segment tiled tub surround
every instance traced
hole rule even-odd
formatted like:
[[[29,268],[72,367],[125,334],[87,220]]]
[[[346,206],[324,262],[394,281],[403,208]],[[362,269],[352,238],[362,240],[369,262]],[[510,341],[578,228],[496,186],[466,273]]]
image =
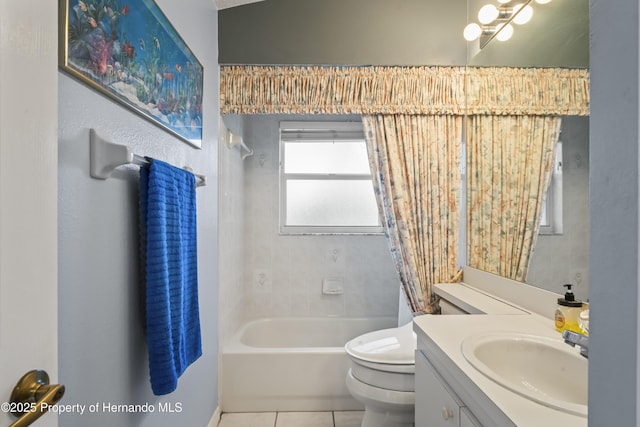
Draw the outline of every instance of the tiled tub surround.
[[[218,216],[219,226],[218,276],[219,280],[219,317],[220,343],[224,343],[226,339],[234,333],[242,322],[244,314],[244,265],[243,261],[244,255],[244,200],[244,166],[239,149],[229,149],[226,141],[228,137],[227,130],[223,123],[220,123],[218,192],[219,204]]]
[[[254,150],[254,155],[244,160],[244,283],[245,319],[298,316],[318,317],[329,316],[360,317],[397,316],[400,283],[385,237],[380,235],[279,235],[279,121],[304,120],[328,121],[359,120],[359,116],[341,116],[255,115],[242,117],[243,140]],[[345,292],[340,295],[322,295],[322,281],[327,278],[341,278]],[[259,284],[261,273],[265,274],[264,286]]]
[[[461,344],[467,337],[496,332],[510,332],[547,337],[562,343],[561,335],[554,328],[553,313],[559,295],[477,270],[465,267],[463,284],[436,285],[436,292],[451,302],[463,308],[474,308],[469,315],[451,316],[419,316],[414,319],[414,329],[418,337],[418,354],[424,355],[469,411],[484,425],[500,427],[504,426],[533,427],[544,425],[582,427],[587,426],[587,418],[562,412],[525,398],[503,387],[485,376],[468,362],[461,351]],[[416,427],[429,425],[416,414]],[[420,395],[416,393],[416,407],[420,406]],[[416,382],[422,380],[417,373]],[[569,351],[579,351],[566,346]]]
[[[369,331],[395,327],[397,323],[397,318],[277,318],[254,320],[244,325],[222,348],[220,377],[222,412],[300,411],[330,411],[363,410],[362,405],[353,399],[346,387],[345,379],[350,363],[344,349],[344,344],[351,339]]]

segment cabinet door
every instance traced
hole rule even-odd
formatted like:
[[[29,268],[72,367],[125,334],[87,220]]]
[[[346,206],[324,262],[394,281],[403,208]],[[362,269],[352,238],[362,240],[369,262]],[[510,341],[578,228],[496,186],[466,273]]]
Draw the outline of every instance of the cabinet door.
[[[427,360],[421,351],[416,351],[415,364],[415,377],[416,381],[415,388],[415,427],[460,427],[460,412],[461,402],[449,391],[449,387],[444,382],[444,381]]]

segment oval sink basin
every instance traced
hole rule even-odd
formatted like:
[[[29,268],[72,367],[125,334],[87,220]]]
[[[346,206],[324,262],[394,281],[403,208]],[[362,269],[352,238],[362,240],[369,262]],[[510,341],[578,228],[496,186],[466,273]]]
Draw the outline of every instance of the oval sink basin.
[[[588,361],[577,352],[562,341],[544,337],[512,333],[497,333],[469,337],[462,342],[462,354],[476,369],[495,382],[527,398],[547,406],[569,413],[585,417],[587,416],[588,393]]]

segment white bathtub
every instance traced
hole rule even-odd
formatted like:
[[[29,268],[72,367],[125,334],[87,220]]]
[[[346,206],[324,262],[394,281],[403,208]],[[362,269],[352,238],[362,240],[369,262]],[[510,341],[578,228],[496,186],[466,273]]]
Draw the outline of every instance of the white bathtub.
[[[366,332],[398,326],[395,318],[270,318],[252,321],[242,326],[230,340],[222,346],[220,377],[220,396],[223,412],[359,410],[363,408],[348,392],[345,382],[349,361],[343,347],[347,341]]]

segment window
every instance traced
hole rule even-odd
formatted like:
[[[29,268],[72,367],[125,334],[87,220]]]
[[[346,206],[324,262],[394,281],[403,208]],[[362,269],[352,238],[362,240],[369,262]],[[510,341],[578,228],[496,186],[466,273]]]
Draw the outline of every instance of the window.
[[[562,142],[558,141],[556,145],[554,162],[552,174],[549,186],[542,209],[539,234],[563,234],[562,207],[562,189],[563,185],[562,172]]]
[[[362,124],[353,122],[280,122],[280,232],[284,234],[376,234],[382,232],[371,176]]]

